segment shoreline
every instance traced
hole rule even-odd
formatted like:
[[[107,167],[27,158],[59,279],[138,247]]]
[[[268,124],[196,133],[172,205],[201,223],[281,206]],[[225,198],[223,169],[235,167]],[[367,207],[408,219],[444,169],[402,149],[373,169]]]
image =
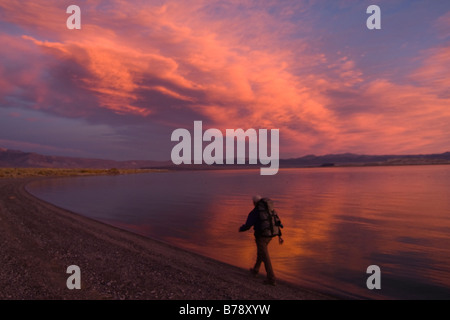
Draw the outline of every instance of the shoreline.
[[[263,285],[264,271],[256,278],[251,277],[248,271],[159,241],[138,235],[57,207],[35,197],[26,191],[25,186],[32,181],[48,178],[6,178],[0,179],[0,272],[0,299],[21,300],[103,300],[108,299],[148,300],[317,300],[340,299],[335,297],[280,280],[275,287]],[[66,280],[70,275],[65,272],[69,265],[78,265],[81,270],[81,290],[69,290],[66,286]]]

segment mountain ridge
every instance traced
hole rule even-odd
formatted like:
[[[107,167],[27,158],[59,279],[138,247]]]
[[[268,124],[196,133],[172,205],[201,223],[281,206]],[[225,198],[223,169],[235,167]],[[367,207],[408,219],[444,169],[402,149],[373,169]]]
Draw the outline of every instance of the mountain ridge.
[[[144,160],[133,160],[121,161],[93,158],[83,158],[59,156],[44,155],[32,152],[25,152],[17,150],[13,150],[4,148],[0,148],[0,167],[34,168],[81,168],[104,169],[111,168],[126,169],[138,169],[143,167],[164,166],[168,165],[171,162]]]
[[[220,165],[184,165],[176,166],[170,161],[134,160],[121,161],[93,158],[84,158],[44,155],[32,152],[25,152],[17,150],[13,150],[0,147],[0,167],[31,168],[82,168],[103,169],[112,168],[125,169],[158,168],[172,168],[185,169],[212,168],[217,169]],[[450,164],[450,151],[445,153],[431,154],[393,155],[369,155],[349,153],[319,155],[308,155],[296,158],[280,159],[280,168],[313,167],[354,166],[400,165]],[[228,168],[233,167],[244,167],[255,166],[246,164],[247,165],[230,165],[222,166]]]

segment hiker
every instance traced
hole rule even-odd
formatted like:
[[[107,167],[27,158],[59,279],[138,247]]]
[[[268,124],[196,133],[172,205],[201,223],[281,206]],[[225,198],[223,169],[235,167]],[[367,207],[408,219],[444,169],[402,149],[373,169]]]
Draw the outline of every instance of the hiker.
[[[283,240],[281,237],[281,232],[280,228],[284,228],[273,207],[273,203],[270,199],[255,195],[253,198],[254,209],[248,215],[246,223],[239,228],[239,232],[248,231],[253,225],[256,245],[257,247],[257,257],[256,262],[253,268],[250,268],[250,272],[255,276],[258,274],[261,263],[264,262],[267,277],[264,284],[275,285],[275,277],[272,266],[268,250],[268,245],[272,238],[279,235],[279,243],[282,244]]]

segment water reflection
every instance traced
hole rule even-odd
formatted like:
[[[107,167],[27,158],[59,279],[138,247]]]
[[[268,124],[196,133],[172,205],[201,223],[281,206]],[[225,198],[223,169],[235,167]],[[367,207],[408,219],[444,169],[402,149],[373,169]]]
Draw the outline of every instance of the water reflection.
[[[380,298],[450,298],[450,166],[415,166],[404,167],[284,169],[274,176],[260,176],[257,170],[241,171],[191,172],[164,173],[128,176],[56,179],[39,182],[29,187],[32,192],[49,201],[66,208],[143,235],[160,239],[228,263],[247,268],[254,263],[256,252],[252,232],[238,233],[238,228],[245,220],[252,207],[251,196],[256,193],[272,197],[285,227],[283,231],[285,242],[281,247],[273,240],[269,248],[276,274],[280,278],[306,285],[361,297]],[[372,292],[366,288],[366,267],[372,264],[380,265],[382,273],[382,290]]]

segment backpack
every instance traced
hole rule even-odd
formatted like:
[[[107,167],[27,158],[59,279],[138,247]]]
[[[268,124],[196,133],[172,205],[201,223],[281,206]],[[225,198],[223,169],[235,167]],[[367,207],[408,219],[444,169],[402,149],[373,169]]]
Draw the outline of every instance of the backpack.
[[[259,212],[259,225],[260,235],[264,237],[268,237],[281,236],[281,228],[283,227],[279,218],[274,208],[273,201],[268,198],[262,198],[257,204],[257,208]]]

